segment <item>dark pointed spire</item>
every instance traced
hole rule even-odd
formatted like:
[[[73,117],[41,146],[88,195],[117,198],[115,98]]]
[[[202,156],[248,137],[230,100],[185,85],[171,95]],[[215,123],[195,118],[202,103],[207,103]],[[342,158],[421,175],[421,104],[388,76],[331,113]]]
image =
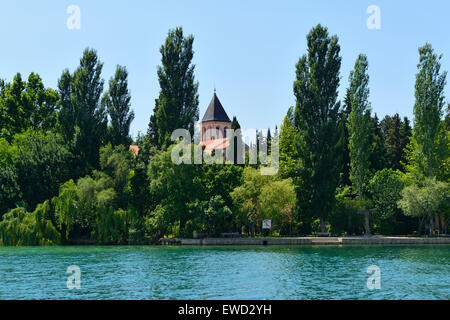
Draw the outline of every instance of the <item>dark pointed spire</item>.
[[[214,88],[214,94],[212,99],[206,111],[202,120],[203,122],[210,121],[231,122],[216,94],[216,90]]]

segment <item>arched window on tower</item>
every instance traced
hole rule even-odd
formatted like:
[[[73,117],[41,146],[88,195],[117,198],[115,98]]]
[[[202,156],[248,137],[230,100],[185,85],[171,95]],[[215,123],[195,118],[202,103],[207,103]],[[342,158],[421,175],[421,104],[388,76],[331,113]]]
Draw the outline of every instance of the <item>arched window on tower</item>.
[[[220,131],[219,127],[216,127],[216,134],[218,140],[220,137]]]
[[[228,128],[226,127],[224,127],[224,132],[223,137],[226,138],[227,136],[227,132]]]

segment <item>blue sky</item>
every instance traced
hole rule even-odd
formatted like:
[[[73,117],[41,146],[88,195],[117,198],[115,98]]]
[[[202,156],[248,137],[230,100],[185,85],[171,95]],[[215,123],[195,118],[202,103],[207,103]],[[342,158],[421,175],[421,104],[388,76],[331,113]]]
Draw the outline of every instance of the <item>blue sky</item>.
[[[318,23],[328,26],[330,34],[338,34],[342,58],[340,98],[348,85],[348,76],[359,53],[368,54],[372,110],[381,117],[398,112],[402,116],[412,117],[414,98],[414,84],[419,47],[429,41],[438,53],[444,53],[442,62],[444,70],[450,70],[450,2],[443,0],[414,1],[314,0],[271,1],[235,0],[220,1],[212,0],[117,1],[93,0],[17,0],[0,2],[0,38],[1,44],[0,77],[10,82],[17,71],[25,78],[32,71],[40,74],[46,86],[55,88],[63,68],[75,69],[84,48],[89,47],[95,48],[104,64],[103,75],[106,82],[113,74],[116,64],[126,65],[129,72],[129,85],[132,96],[132,107],[136,115],[130,133],[145,132],[159,89],[156,72],[160,59],[159,49],[171,27],[182,26],[186,34],[194,34],[196,78],[199,82],[200,118],[205,112],[216,85],[218,95],[230,117],[236,115],[243,128],[263,128],[279,126],[289,106],[295,104],[292,87],[295,76],[295,65],[301,55],[306,52],[306,36],[309,30]],[[369,30],[366,26],[367,15],[366,10],[369,5],[378,5],[381,10],[381,30]],[[77,5],[81,11],[81,29],[69,30],[65,24],[70,15],[66,12],[68,5]]]

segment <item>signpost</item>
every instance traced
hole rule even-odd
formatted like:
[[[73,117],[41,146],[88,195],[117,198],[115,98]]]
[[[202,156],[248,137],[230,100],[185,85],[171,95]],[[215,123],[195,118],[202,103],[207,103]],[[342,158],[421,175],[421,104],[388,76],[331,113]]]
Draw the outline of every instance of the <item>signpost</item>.
[[[271,219],[265,219],[264,221],[263,219],[262,225],[263,233],[264,231],[265,230],[271,230]]]

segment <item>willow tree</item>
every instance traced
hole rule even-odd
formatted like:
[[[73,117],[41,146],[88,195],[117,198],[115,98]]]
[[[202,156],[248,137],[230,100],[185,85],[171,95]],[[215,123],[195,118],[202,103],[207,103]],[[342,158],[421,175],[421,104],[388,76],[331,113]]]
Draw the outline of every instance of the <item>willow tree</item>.
[[[299,136],[297,146],[302,163],[300,170],[301,181],[297,190],[300,211],[311,217],[320,217],[321,232],[325,232],[325,221],[334,204],[336,187],[338,183],[341,166],[341,148],[340,144],[341,132],[339,125],[339,114],[340,104],[337,100],[341,62],[340,49],[337,36],[329,36],[327,28],[319,24],[310,31],[307,37],[308,52],[300,58],[296,66],[296,79],[294,83],[294,93],[296,97],[296,104],[294,117],[295,124],[299,130]]]
[[[350,165],[350,177],[352,184],[357,190],[360,200],[363,195],[363,189],[368,179],[369,175],[371,143],[370,144],[371,132],[371,119],[370,115],[371,109],[370,104],[368,100],[370,91],[368,86],[369,82],[369,75],[367,74],[368,66],[367,56],[360,54],[357,59],[354,68],[350,73],[349,81],[350,87],[349,94],[352,108],[349,117],[348,125],[349,139]]]

